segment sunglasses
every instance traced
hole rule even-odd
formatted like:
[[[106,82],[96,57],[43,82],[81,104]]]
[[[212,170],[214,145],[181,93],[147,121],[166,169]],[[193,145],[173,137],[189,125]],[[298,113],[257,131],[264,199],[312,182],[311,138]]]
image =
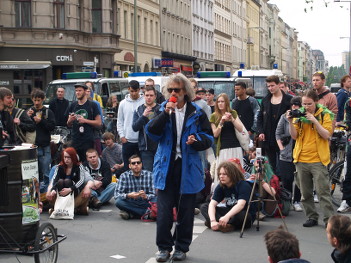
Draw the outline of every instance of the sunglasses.
[[[169,88],[166,90],[170,93],[172,93],[174,91],[176,93],[178,93],[182,90],[178,88]]]
[[[141,161],[137,161],[135,162],[131,162],[132,166],[133,165],[139,164],[137,165],[141,164]]]

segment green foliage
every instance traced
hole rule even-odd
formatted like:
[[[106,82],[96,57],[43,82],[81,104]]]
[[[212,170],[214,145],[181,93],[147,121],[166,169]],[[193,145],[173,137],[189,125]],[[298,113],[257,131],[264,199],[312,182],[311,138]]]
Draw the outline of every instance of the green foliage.
[[[329,70],[326,80],[326,86],[330,86],[331,83],[339,83],[342,77],[347,74],[345,69],[343,64],[342,66],[336,67],[338,66],[333,67],[335,66],[330,67]]]

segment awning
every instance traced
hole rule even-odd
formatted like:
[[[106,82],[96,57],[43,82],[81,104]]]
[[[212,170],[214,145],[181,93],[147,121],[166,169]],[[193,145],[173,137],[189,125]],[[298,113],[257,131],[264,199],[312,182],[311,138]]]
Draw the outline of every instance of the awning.
[[[0,61],[0,69],[5,70],[27,69],[43,69],[47,68],[51,66],[51,61]]]

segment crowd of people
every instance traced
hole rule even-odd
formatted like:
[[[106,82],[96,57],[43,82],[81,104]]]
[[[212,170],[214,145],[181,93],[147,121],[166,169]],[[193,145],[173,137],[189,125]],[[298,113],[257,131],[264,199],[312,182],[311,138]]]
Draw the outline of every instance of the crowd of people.
[[[304,228],[318,225],[319,215],[315,206],[315,194],[318,198],[330,243],[335,249],[332,256],[335,262],[347,262],[339,259],[349,257],[350,248],[345,239],[350,238],[348,228],[343,231],[339,229],[351,224],[343,217],[335,216],[329,189],[327,165],[330,161],[329,139],[335,126],[344,121],[349,127],[351,122],[351,100],[345,97],[351,87],[351,76],[344,76],[341,81],[343,90],[335,96],[325,86],[325,75],[317,71],[312,78],[314,89],[308,89],[300,96],[295,96],[277,76],[266,77],[268,95],[260,102],[248,94],[246,82],[237,82],[233,87],[236,97],[232,102],[225,93],[215,95],[214,89],[206,90],[198,86],[196,80],[187,78],[181,74],[171,75],[164,88],[164,95],[156,90],[152,79],[148,79],[142,88],[137,80],[130,81],[126,97],[121,102],[112,94],[107,103],[106,118],[103,113],[103,103],[91,82],[75,84],[75,93],[77,101],[70,103],[64,98],[65,90],[59,87],[48,108],[43,105],[45,94],[40,90],[34,90],[31,95],[33,106],[26,111],[15,107],[15,100],[11,91],[0,87],[0,108],[4,144],[32,143],[38,147],[39,176],[41,184],[41,202],[47,200],[50,214],[58,195],[63,196],[75,194],[75,214],[89,215],[89,208],[98,210],[113,198],[123,220],[145,217],[152,203],[157,203],[157,226],[156,241],[159,251],[156,257],[157,262],[164,262],[171,258],[180,261],[185,260],[192,240],[194,215],[200,212],[205,219],[205,225],[214,231],[228,232],[251,227],[255,220],[282,215],[283,204],[281,194],[282,188],[293,194],[288,203],[297,212],[304,211],[308,221],[303,223]],[[296,238],[282,229],[265,234],[270,263],[300,256]],[[66,143],[56,163],[51,163],[50,134],[57,125],[71,129],[71,141]],[[351,179],[351,165],[348,165],[343,191],[343,201],[337,212],[351,211],[351,186],[346,185]],[[292,240],[295,247],[287,258],[282,258],[273,250],[277,248],[273,243],[286,239]],[[246,134],[251,146],[244,150],[241,134]],[[177,224],[172,233],[175,210]],[[351,150],[347,155],[347,160],[351,161]],[[257,199],[266,201],[258,205]],[[215,161],[209,162],[211,154]]]

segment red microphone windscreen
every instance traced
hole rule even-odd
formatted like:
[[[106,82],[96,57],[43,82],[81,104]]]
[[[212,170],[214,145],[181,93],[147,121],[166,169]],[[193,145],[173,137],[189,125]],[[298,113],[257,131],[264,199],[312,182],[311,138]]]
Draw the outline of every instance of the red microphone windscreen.
[[[177,102],[177,98],[173,96],[169,98],[169,102],[177,103],[175,102]]]

